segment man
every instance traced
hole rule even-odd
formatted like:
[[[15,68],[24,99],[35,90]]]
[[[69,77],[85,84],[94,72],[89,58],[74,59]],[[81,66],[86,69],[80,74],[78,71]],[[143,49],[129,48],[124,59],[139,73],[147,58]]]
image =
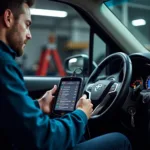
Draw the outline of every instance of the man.
[[[47,92],[42,98],[37,101],[33,101],[29,96],[24,83],[23,76],[17,65],[15,61],[15,56],[21,56],[24,52],[24,48],[27,42],[31,37],[30,29],[29,28],[31,24],[31,18],[29,9],[33,4],[35,0],[2,0],[0,8],[0,90],[0,117],[1,121],[0,126],[0,136],[1,140],[0,149],[35,150],[62,150],[71,149],[75,150],[80,149],[89,149],[93,150],[100,149],[120,149],[124,150],[126,149],[130,150],[130,144],[128,140],[123,135],[118,133],[108,134],[89,141],[78,144],[84,134],[87,121],[90,117],[92,113],[93,109],[92,108],[93,106],[90,100],[84,95],[81,97],[76,106],[76,110],[60,118],[50,119],[48,115],[51,111],[51,107],[50,107],[53,97],[53,95],[57,89],[56,85],[52,90]]]

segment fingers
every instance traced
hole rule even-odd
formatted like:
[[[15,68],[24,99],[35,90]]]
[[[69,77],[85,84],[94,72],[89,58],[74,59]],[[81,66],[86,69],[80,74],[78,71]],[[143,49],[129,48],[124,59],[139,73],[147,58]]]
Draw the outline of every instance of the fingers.
[[[51,91],[53,95],[55,93],[57,89],[57,85],[54,85],[53,89]]]
[[[52,96],[52,99],[55,97],[51,95],[53,95],[56,91],[57,89],[57,85],[53,85],[55,86],[50,90],[45,93],[42,98],[47,98],[45,99],[49,98],[49,96]]]
[[[81,98],[81,99],[85,99],[89,101],[90,103],[91,101],[91,99],[87,99],[87,95],[84,94]]]
[[[52,94],[54,94],[55,93],[57,89],[57,85],[54,85],[54,86],[51,90],[47,91],[47,93]]]
[[[88,96],[84,94],[81,98],[82,99],[86,99],[87,97]]]
[[[87,100],[91,102],[91,99],[87,99]]]

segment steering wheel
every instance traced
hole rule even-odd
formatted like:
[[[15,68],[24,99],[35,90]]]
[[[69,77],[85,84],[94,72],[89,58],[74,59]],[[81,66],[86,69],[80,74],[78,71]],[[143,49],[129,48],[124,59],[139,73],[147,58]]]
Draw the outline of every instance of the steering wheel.
[[[103,117],[107,117],[111,116],[111,114],[115,112],[116,109],[121,107],[125,101],[126,96],[127,96],[131,80],[132,74],[132,64],[130,59],[129,56],[124,53],[120,52],[119,52],[112,54],[105,58],[91,74],[86,83],[84,89],[84,93],[86,93],[89,95],[92,102],[94,106],[94,109],[92,114],[91,119],[102,119]],[[114,74],[108,75],[106,75],[105,79],[99,79],[98,81],[94,81],[98,78],[97,77],[101,75],[103,69],[105,69],[107,65],[109,65],[113,61],[115,60],[119,60],[122,67],[121,71],[118,72]],[[120,78],[121,75],[121,80]]]

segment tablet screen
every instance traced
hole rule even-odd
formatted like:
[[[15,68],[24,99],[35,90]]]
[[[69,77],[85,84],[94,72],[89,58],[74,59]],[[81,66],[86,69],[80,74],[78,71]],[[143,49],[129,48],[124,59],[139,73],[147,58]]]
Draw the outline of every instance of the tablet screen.
[[[80,85],[80,81],[62,81],[60,87],[58,95],[57,100],[55,107],[55,110],[68,111],[73,111],[75,106],[79,90]]]

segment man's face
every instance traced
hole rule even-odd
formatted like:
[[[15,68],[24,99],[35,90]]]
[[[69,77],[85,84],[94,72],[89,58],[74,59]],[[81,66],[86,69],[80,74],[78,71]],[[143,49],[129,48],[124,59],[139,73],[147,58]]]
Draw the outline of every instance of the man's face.
[[[22,15],[21,13],[19,17],[16,21],[14,18],[14,22],[10,29],[8,31],[6,35],[7,41],[9,45],[12,49],[16,51],[17,55],[18,56],[19,56],[23,55],[24,51],[24,48],[28,40],[32,38],[31,35],[30,30],[29,26],[30,28],[31,22],[31,17],[29,8],[27,4],[23,4],[23,8],[24,12]]]

